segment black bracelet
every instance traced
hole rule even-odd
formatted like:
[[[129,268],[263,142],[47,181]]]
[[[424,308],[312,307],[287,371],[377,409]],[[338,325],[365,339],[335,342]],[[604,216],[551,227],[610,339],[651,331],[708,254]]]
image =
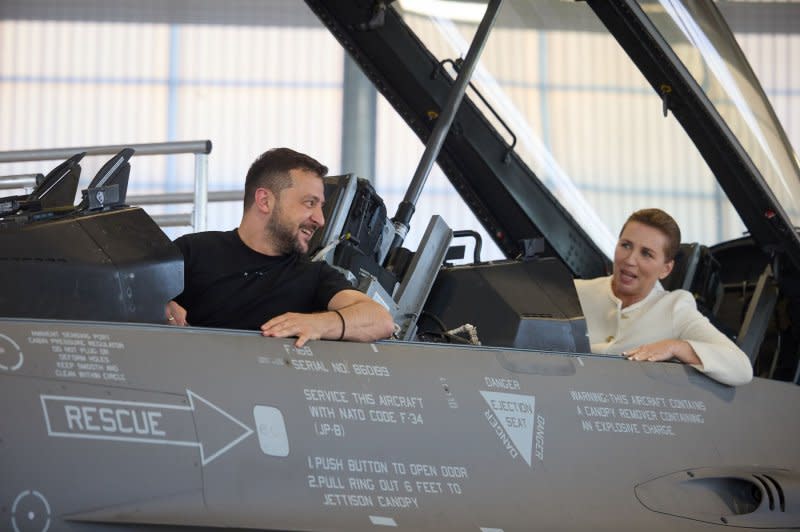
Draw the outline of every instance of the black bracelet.
[[[337,310],[333,310],[338,316],[340,318],[342,326],[342,331],[340,337],[336,340],[339,341],[343,340],[344,336],[345,336],[346,326],[345,321],[341,313]]]

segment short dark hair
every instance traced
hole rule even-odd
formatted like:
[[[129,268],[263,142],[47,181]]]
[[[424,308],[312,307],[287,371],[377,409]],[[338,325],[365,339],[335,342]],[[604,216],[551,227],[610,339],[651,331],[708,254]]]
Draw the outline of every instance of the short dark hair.
[[[669,214],[662,210],[656,208],[640,209],[630,215],[623,226],[620,232],[620,236],[629,222],[634,221],[654,228],[660,231],[667,237],[668,241],[664,251],[667,261],[673,260],[679,251],[681,240],[681,234],[680,229],[677,223]]]
[[[329,169],[311,157],[288,148],[273,148],[260,155],[251,165],[246,176],[244,196],[244,209],[246,210],[254,203],[254,195],[257,188],[266,188],[278,196],[283,189],[290,187],[292,183],[289,172],[296,169],[313,172],[324,178]]]

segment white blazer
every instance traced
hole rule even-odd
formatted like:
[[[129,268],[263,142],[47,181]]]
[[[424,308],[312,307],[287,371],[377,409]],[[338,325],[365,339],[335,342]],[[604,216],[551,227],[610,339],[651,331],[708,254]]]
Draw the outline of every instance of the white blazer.
[[[574,281],[586,321],[591,348],[593,353],[619,354],[644,344],[670,339],[686,340],[692,347],[703,364],[692,366],[714,379],[728,385],[746,384],[752,380],[752,367],[748,358],[738,346],[711,324],[697,309],[693,296],[685,290],[665,291],[659,282],[644,299],[623,309],[620,300],[612,293],[611,276],[585,280],[578,279]]]

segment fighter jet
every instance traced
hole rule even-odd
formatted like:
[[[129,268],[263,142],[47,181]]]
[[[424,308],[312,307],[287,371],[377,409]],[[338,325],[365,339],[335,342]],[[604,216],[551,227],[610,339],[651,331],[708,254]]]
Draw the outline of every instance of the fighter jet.
[[[466,54],[446,60],[414,11],[395,2],[306,2],[426,146],[399,211],[392,218],[369,183],[350,174],[326,179],[327,223],[312,245],[315,260],[327,260],[392,312],[398,325],[395,339],[372,343],[317,341],[296,349],[291,339],[266,339],[251,331],[170,327],[164,323],[163,305],[183,289],[182,255],[148,215],[125,201],[132,150],[123,150],[103,167],[75,205],[38,205],[33,197],[10,199],[0,221],[0,476],[0,529],[19,531],[168,530],[470,530],[474,531],[800,529],[800,476],[797,294],[800,242],[795,227],[800,173],[795,156],[761,88],[714,4],[685,1],[488,2],[472,39],[465,39],[456,24],[440,24],[452,43],[465,45]],[[756,379],[740,387],[722,385],[690,367],[675,363],[638,363],[591,353],[573,279],[608,273],[607,244],[579,208],[567,205],[556,161],[540,164],[525,124],[499,95],[464,96],[482,74],[479,57],[495,31],[555,25],[558,30],[612,34],[654,90],[648,96],[658,110],[676,119],[746,226],[749,235],[709,247],[687,243],[667,287],[691,290],[702,310],[736,340],[754,364]],[[416,251],[403,247],[417,199],[435,160],[508,259],[452,266],[456,235],[441,215],[432,218]]]

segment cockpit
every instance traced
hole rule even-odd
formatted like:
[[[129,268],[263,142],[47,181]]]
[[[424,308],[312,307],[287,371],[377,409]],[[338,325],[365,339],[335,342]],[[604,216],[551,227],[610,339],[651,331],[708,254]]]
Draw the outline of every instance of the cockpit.
[[[331,8],[324,2],[308,1],[308,5],[353,54],[356,61],[427,147],[416,172],[425,176],[435,160],[485,231],[477,235],[451,223],[444,214],[414,218],[413,226],[425,229],[418,244],[402,242],[415,206],[410,200],[391,216],[385,194],[355,174],[327,178],[328,225],[313,241],[313,255],[337,266],[357,287],[392,310],[401,340],[451,341],[569,352],[588,352],[584,328],[571,280],[608,274],[614,235],[608,228],[628,212],[606,198],[624,191],[626,206],[644,206],[660,196],[666,209],[685,214],[692,229],[675,273],[664,284],[691,290],[699,306],[731,337],[742,338],[742,331],[755,331],[750,350],[764,352],[765,374],[796,373],[796,329],[775,316],[793,297],[800,242],[793,228],[797,214],[797,166],[788,143],[761,90],[716,10],[686,2],[637,2],[629,14],[605,2],[506,2],[492,29],[483,23],[494,4],[482,8],[476,19],[429,12],[409,2],[375,3],[375,12],[361,4]],[[56,222],[42,219],[57,212],[34,195],[6,199],[2,235],[25,243],[5,245],[5,264],[55,264],[62,255],[32,251],[29,234]],[[58,211],[60,227],[84,227],[89,219],[119,218],[125,194],[120,180],[115,191],[83,195],[77,212],[69,201],[69,217]],[[465,240],[472,240],[471,249],[494,247],[489,261],[475,250],[471,261],[457,258]],[[120,314],[120,319],[160,321],[161,313],[155,304],[145,318]],[[479,61],[471,61],[470,53],[483,33],[487,39]],[[525,59],[524,69],[506,60],[512,47]],[[634,131],[618,116],[635,115],[644,128]],[[594,52],[601,48],[612,51],[600,69]],[[412,183],[407,194],[414,201],[425,181]],[[148,242],[167,242],[155,230],[146,232]],[[46,250],[66,247],[60,235]],[[40,313],[59,306],[41,305]],[[459,91],[462,102],[449,101]]]
[[[388,309],[396,322],[395,340],[477,345],[563,353],[590,353],[586,323],[569,268],[559,258],[545,255],[542,238],[519,244],[527,252],[513,259],[481,261],[479,235],[469,231],[453,231],[441,216],[432,216],[417,250],[392,246],[395,233],[384,202],[368,180],[348,174],[325,178],[325,228],[315,234],[308,248],[312,260],[325,260],[337,269],[357,288]],[[0,221],[0,246],[4,280],[11,280],[0,302],[0,314],[16,317],[162,323],[164,304],[183,290],[182,256],[154,220],[140,208],[127,206],[125,194],[133,149],[125,148],[105,163],[74,206],[68,194],[54,204],[38,201],[62,182],[74,195],[76,180],[64,177],[80,175],[80,152],[52,170],[30,195],[4,198],[0,203],[9,207]],[[750,251],[748,243],[730,244],[728,249],[713,250],[696,243],[682,244],[673,273],[663,283],[666,289],[686,289],[694,294],[698,307],[757,362],[764,341],[774,351],[775,332],[768,331],[779,297],[769,261],[754,266],[755,284],[736,287],[724,276],[718,258]],[[457,244],[457,237],[475,239],[473,262],[453,264],[454,260],[464,259],[465,246]],[[775,371],[780,370],[778,353],[767,359]],[[38,282],[37,297],[28,297]]]

